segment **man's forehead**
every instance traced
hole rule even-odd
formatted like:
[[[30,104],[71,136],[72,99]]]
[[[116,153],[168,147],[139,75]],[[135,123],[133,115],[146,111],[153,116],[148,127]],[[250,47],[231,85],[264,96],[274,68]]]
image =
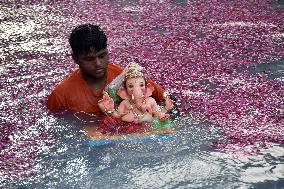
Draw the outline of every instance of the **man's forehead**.
[[[106,53],[107,51],[107,49],[102,49],[98,51],[94,48],[96,47],[92,47],[89,52],[89,53],[97,55],[98,54]]]
[[[103,49],[99,51],[98,52],[95,48],[91,48],[89,52],[84,53],[84,56],[99,56],[100,55],[108,52],[107,49]]]

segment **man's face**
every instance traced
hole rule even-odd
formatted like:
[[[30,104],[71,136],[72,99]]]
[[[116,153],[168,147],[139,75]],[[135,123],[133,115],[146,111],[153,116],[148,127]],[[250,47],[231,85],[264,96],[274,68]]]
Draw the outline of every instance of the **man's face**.
[[[108,53],[107,49],[105,49],[98,51],[92,50],[91,52],[87,53],[79,54],[78,56],[74,57],[73,56],[74,61],[78,64],[82,73],[89,77],[96,79],[102,78],[105,76],[108,63],[109,59],[108,57]]]

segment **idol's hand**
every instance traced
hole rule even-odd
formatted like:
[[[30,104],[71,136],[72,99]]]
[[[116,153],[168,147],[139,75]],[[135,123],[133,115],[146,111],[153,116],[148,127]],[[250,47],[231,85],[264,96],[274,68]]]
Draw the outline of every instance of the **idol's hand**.
[[[109,96],[107,92],[103,92],[103,96],[101,100],[98,101],[98,104],[102,112],[110,114],[114,111],[114,103],[113,99]]]

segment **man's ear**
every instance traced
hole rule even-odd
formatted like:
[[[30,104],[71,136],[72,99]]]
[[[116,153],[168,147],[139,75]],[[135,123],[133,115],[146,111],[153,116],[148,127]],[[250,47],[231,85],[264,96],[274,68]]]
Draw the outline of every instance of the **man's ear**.
[[[125,88],[124,87],[120,87],[118,90],[117,95],[118,93],[118,97],[119,96],[123,99],[128,99],[126,100],[130,99],[130,97],[127,92]]]
[[[144,93],[145,97],[147,97],[151,96],[153,92],[155,89],[156,88],[152,87],[154,86],[149,83],[147,83],[145,93],[145,95]]]

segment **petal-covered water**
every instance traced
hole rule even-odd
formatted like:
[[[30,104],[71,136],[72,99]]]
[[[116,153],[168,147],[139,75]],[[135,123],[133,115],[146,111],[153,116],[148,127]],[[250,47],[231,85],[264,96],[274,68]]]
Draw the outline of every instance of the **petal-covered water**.
[[[26,1],[0,2],[0,82],[0,120],[1,124],[0,131],[0,180],[4,187],[53,188],[207,188],[263,187],[262,182],[279,188],[284,174],[283,162],[284,120],[283,58],[284,54],[284,14],[281,1],[247,1],[243,0],[229,1],[103,1]],[[71,30],[76,26],[85,22],[99,24],[107,33],[111,62],[124,66],[131,60],[138,61],[147,71],[147,75],[166,88],[177,97],[180,117],[175,120],[178,130],[177,139],[144,143],[123,143],[99,148],[87,146],[84,142],[86,139],[80,129],[84,123],[79,120],[64,120],[49,115],[44,105],[45,99],[55,85],[77,67],[72,61],[68,44],[68,38]],[[230,159],[234,158],[247,157],[247,159]]]

